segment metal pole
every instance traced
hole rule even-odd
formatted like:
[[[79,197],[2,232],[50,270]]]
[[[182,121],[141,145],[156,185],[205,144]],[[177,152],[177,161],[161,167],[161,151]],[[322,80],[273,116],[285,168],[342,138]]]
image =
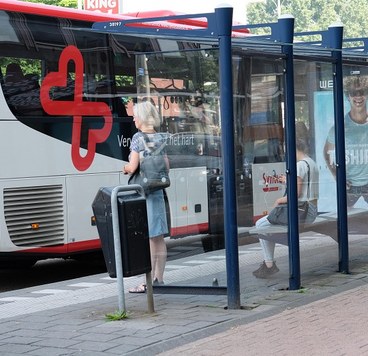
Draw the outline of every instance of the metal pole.
[[[329,25],[328,32],[330,42],[329,44],[332,49],[332,58],[335,60],[333,77],[334,83],[333,87],[334,99],[334,116],[335,138],[336,172],[337,196],[338,236],[339,258],[339,271],[345,273],[349,273],[349,257],[348,234],[347,204],[346,187],[346,174],[345,151],[344,101],[343,92],[343,79],[342,56],[343,28],[342,24]]]
[[[224,191],[224,224],[226,255],[226,263],[228,294],[228,309],[240,309],[240,294],[238,244],[236,183],[235,168],[234,124],[233,111],[232,61],[231,35],[232,29],[232,16],[233,10],[231,7],[215,8],[216,21],[218,30],[219,46],[219,67],[221,110],[222,153],[223,163]]]
[[[116,274],[118,290],[118,303],[119,311],[125,312],[126,310],[125,304],[124,285],[123,277],[124,277],[123,269],[122,254],[120,235],[119,219],[117,197],[118,199],[118,193],[120,192],[133,190],[139,192],[144,197],[144,191],[141,186],[136,184],[131,184],[133,185],[117,186],[112,189],[111,196],[111,202],[112,222],[114,242],[114,250],[116,269]],[[152,276],[150,271],[146,275],[147,296],[148,310],[149,314],[154,312],[153,290],[152,285]]]
[[[146,280],[147,296],[148,312],[150,313],[154,313],[155,310],[154,309],[153,290],[152,281],[152,272],[150,271],[146,273]]]
[[[117,199],[119,191],[124,187],[118,186],[113,189],[111,195],[111,200],[112,222],[114,242],[114,248],[116,269],[116,273],[118,290],[118,306],[120,312],[126,312],[124,292],[123,273],[123,269],[121,249],[120,233],[118,208]]]
[[[298,216],[298,200],[296,160],[296,144],[295,121],[295,107],[294,84],[293,42],[294,32],[294,17],[290,15],[283,15],[278,20],[280,31],[280,40],[282,44],[282,53],[286,54],[285,65],[285,110],[286,122],[285,126],[286,130],[286,163],[287,183],[288,219],[288,235],[289,257],[289,290],[295,290],[299,289],[301,285],[300,270],[300,254]]]

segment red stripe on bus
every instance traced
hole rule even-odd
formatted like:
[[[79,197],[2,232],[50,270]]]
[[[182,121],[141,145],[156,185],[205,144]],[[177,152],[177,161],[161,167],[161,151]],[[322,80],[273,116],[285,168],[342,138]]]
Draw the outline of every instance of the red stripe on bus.
[[[207,233],[209,228],[208,223],[201,223],[203,224],[198,224],[185,226],[181,227],[171,228],[170,233],[171,231],[171,236],[189,235],[194,234],[203,233]]]
[[[76,242],[55,246],[40,247],[18,251],[12,251],[15,253],[34,253],[59,255],[82,252],[87,252],[93,250],[97,250],[101,249],[101,242],[99,238],[98,239]],[[208,223],[201,223],[203,224],[198,224],[180,227],[170,229],[171,235],[172,236],[189,235],[203,233],[207,233],[209,228]]]
[[[101,243],[99,238],[94,240],[90,240],[71,243],[55,246],[51,246],[34,248],[20,251],[15,251],[13,252],[31,253],[54,254],[60,254],[73,253],[93,250],[97,250],[101,249]]]
[[[130,16],[140,18],[147,18],[164,17],[180,15],[187,15],[189,18],[173,19],[166,20],[167,22],[181,24],[179,25],[184,25],[201,28],[207,28],[207,20],[205,17],[197,18],[190,18],[190,14],[180,13],[182,12],[176,12],[169,10],[154,10],[150,11],[142,11],[126,13],[123,15]],[[250,32],[248,29],[245,28],[236,30],[232,31],[242,33],[249,34]],[[239,23],[233,23],[233,25],[242,25]]]

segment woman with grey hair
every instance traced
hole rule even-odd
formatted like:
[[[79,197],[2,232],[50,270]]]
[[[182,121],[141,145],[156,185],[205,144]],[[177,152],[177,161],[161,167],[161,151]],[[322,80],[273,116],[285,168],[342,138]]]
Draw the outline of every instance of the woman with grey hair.
[[[150,101],[145,101],[135,105],[133,109],[134,122],[138,132],[133,135],[130,148],[129,163],[123,167],[123,173],[132,175],[139,167],[141,157],[144,157],[148,148],[158,148],[166,144],[166,136],[155,131],[155,128],[159,126],[160,122],[159,114],[155,106]],[[147,213],[151,258],[153,285],[158,285],[163,284],[163,277],[167,256],[167,250],[164,235],[168,233],[165,204],[163,190],[161,189],[146,195]],[[146,292],[146,285],[142,284],[129,290],[130,293],[142,293]],[[167,157],[163,149],[163,153],[169,169]]]

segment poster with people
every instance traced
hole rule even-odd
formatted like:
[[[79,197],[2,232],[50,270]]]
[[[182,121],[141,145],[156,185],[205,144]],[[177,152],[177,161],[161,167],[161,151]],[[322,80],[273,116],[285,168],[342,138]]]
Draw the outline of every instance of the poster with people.
[[[347,183],[347,203],[348,207],[362,208],[368,208],[368,130],[367,111],[368,77],[359,74],[346,76],[344,80],[344,118],[346,175]],[[336,186],[335,181],[336,172],[335,147],[339,143],[335,141],[334,118],[333,91],[330,91],[321,91],[315,92],[314,99],[314,103],[316,155],[316,161],[320,169],[320,195],[318,204],[319,212],[336,211]]]

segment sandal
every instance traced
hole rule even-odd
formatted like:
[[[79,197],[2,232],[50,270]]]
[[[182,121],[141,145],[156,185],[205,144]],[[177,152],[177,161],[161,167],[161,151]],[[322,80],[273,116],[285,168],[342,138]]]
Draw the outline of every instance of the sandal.
[[[134,288],[129,289],[129,293],[146,293],[146,289],[147,289],[145,284],[142,284]]]

